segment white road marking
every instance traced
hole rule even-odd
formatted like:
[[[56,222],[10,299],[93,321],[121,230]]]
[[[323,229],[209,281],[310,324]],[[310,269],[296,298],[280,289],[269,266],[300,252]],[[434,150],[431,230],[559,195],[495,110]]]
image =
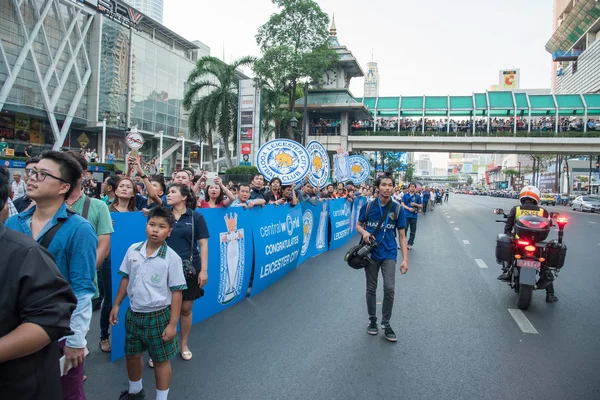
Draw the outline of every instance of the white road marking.
[[[450,221],[451,225],[452,224],[456,223],[454,221]]]
[[[454,230],[458,231],[461,230],[457,227],[455,227]]]
[[[451,218],[451,216],[447,216],[447,218]]]
[[[592,224],[596,224],[596,222],[592,221],[588,221],[588,223]]]
[[[484,269],[483,268],[487,269],[488,267],[486,263],[481,259],[475,259],[476,263],[478,264],[479,268],[480,268]]]
[[[532,334],[539,334],[539,333],[527,318],[521,310],[517,309],[507,309],[523,333]]]
[[[469,240],[463,240],[463,243],[467,245],[469,245],[470,244]]]

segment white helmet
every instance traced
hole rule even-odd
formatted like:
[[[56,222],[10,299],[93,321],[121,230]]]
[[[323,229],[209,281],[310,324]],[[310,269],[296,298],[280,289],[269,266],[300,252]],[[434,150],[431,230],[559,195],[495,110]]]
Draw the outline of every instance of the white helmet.
[[[522,205],[526,199],[533,201],[536,205],[539,204],[540,200],[540,192],[538,188],[534,186],[526,186],[521,189],[519,197]]]

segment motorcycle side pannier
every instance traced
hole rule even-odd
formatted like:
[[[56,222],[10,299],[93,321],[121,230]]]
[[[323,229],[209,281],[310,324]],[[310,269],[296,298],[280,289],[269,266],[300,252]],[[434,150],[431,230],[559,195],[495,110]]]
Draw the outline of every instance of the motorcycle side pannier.
[[[560,244],[555,242],[547,243],[546,252],[546,265],[553,268],[562,268],[564,265],[567,250],[567,246],[564,244]]]
[[[513,257],[512,252],[511,244],[512,240],[510,235],[504,234],[498,234],[496,242],[496,246],[495,253],[497,262],[511,262]]]

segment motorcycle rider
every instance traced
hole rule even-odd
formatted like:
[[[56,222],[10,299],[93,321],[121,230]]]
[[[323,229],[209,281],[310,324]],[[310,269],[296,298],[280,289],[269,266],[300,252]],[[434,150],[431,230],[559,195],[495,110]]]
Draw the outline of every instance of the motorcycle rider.
[[[505,234],[512,234],[515,223],[521,216],[528,215],[540,216],[547,218],[549,217],[549,213],[543,208],[538,205],[540,201],[540,192],[538,188],[534,186],[525,186],[520,192],[519,197],[521,205],[513,207],[509,212],[504,231]],[[553,282],[546,287],[546,302],[550,303],[559,301],[554,292]],[[503,264],[503,272],[498,278],[498,280],[505,281],[510,281],[510,270],[508,264]]]

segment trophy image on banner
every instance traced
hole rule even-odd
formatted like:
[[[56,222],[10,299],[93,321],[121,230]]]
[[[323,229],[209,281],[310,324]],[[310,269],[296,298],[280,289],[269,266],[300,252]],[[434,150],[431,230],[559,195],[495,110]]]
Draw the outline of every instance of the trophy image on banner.
[[[303,239],[301,251],[301,255],[303,256],[307,253],[311,238],[313,229],[313,215],[310,209],[307,209],[303,215]]]
[[[320,252],[325,248],[326,240],[327,215],[327,206],[326,202],[323,202],[323,209],[320,214],[319,223],[317,233],[316,243],[316,247]]]
[[[220,278],[218,300],[221,304],[226,304],[234,300],[236,296],[240,295],[244,276],[244,229],[237,230],[237,213],[231,213],[224,216],[227,232],[220,233]]]
[[[351,171],[349,161],[349,153],[341,148],[339,148],[336,154],[333,155],[334,161],[335,173],[335,177],[338,182],[345,182],[350,180]]]
[[[139,133],[137,129],[137,124],[131,127],[131,131],[127,134],[126,139],[126,144],[131,150],[128,157],[135,157],[136,159],[140,157],[139,153],[139,149],[143,146],[144,142],[143,136]],[[131,165],[127,159],[126,162],[128,167],[127,176],[131,176],[135,170],[135,166]]]

